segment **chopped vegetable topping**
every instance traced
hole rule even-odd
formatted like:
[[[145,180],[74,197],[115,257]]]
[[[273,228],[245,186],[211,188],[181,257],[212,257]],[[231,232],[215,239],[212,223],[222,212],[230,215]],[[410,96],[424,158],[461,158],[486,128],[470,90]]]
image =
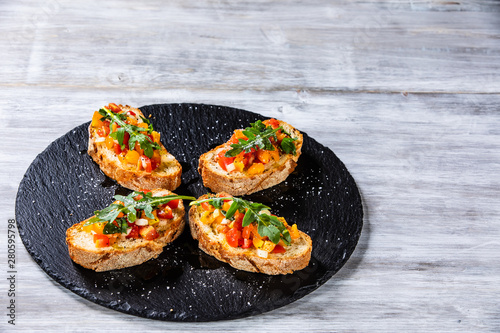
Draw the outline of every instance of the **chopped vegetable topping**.
[[[151,191],[135,191],[127,196],[115,195],[114,197],[117,201],[102,210],[95,211],[95,216],[89,219],[83,226],[83,230],[93,234],[96,247],[104,247],[112,245],[115,239],[121,234],[126,235],[126,238],[143,238],[147,240],[153,240],[160,236],[155,228],[160,222],[159,218],[164,219],[169,219],[173,218],[173,214],[172,209],[177,209],[179,204],[179,199],[195,200],[194,197],[172,194],[159,197],[153,197]],[[104,238],[108,239],[107,243]]]
[[[166,154],[166,150],[162,149],[160,142],[160,133],[154,131],[152,126],[148,120],[135,112],[124,110],[119,106],[111,102],[107,107],[104,107],[94,113],[91,124],[97,136],[96,143],[102,142],[109,150],[113,150],[121,162],[129,165],[138,170],[143,170],[150,173],[161,165],[161,156]]]
[[[231,148],[220,151],[217,157],[218,163],[222,169],[228,172],[246,172],[250,175],[262,173],[265,169],[266,164],[279,161],[281,154],[291,154],[296,155],[296,147],[294,142],[298,138],[292,138],[290,134],[286,132],[276,119],[270,119],[263,122],[259,120],[243,130],[236,130],[229,141]]]
[[[254,247],[267,253],[284,253],[287,246],[291,244],[292,239],[296,239],[300,236],[296,225],[289,226],[284,218],[270,214],[269,207],[259,203],[254,203],[240,198],[232,197],[222,197],[212,196],[208,198],[191,202],[190,205],[198,205],[201,210],[201,221],[207,224],[211,224],[216,231],[225,235],[225,238],[228,244],[233,247],[250,248]]]

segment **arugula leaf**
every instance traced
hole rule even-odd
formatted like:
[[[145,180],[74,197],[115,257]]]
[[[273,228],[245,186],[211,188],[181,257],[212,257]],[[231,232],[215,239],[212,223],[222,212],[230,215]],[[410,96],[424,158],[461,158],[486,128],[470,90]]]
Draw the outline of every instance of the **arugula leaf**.
[[[146,193],[138,191],[134,191],[127,196],[115,195],[114,198],[123,203],[114,203],[101,210],[95,211],[95,216],[85,223],[84,226],[90,225],[96,223],[106,222],[103,233],[107,233],[126,232],[128,226],[127,222],[135,222],[139,211],[144,211],[147,217],[153,219],[154,217],[152,211],[161,205],[177,199],[190,200],[196,200],[196,198],[189,196],[184,196],[172,194],[161,197],[153,197],[152,193]],[[127,218],[118,218],[119,213],[123,213]],[[133,199],[138,195],[142,195],[142,199],[138,200]],[[111,222],[117,221],[118,227]]]
[[[147,128],[143,128],[125,123],[127,117],[126,114],[121,114],[115,113],[105,108],[101,108],[98,112],[106,118],[110,120],[110,129],[113,123],[115,123],[120,126],[113,132],[109,134],[113,139],[116,139],[123,149],[125,148],[124,141],[125,132],[129,133],[130,137],[129,140],[129,150],[134,150],[136,142],[139,143],[141,149],[143,149],[146,156],[150,158],[153,157],[153,151],[161,148],[159,144],[151,140],[147,134],[151,134],[153,131],[152,125],[149,120],[141,116],[141,120],[149,126]]]
[[[285,132],[282,126],[274,129],[270,126],[266,126],[260,119],[256,123],[251,123],[251,127],[245,128],[242,132],[247,138],[247,140],[242,139],[238,139],[238,143],[234,143],[229,146],[232,148],[225,153],[225,157],[234,157],[243,152],[247,153],[254,149],[256,150],[261,149],[274,151],[275,149],[271,141],[271,138],[277,141],[277,131],[283,130],[288,136],[283,139],[281,143],[281,149],[286,153],[296,155],[296,148],[293,142],[298,138],[291,138],[289,133]]]
[[[103,229],[103,234],[125,233],[127,232],[128,224],[126,219],[124,218],[119,218],[115,220],[118,225],[117,227],[114,223],[106,223],[106,224]]]
[[[228,219],[232,218],[235,212],[238,210],[242,211],[247,210],[243,218],[242,225],[244,227],[249,225],[255,221],[257,224],[257,232],[263,237],[268,237],[270,241],[277,245],[281,239],[286,245],[290,245],[291,241],[290,235],[286,227],[278,217],[270,215],[266,213],[262,213],[262,211],[270,209],[269,207],[260,203],[256,203],[235,197],[223,197],[219,198],[214,197],[190,202],[190,205],[198,205],[203,202],[207,202],[215,207],[214,203],[222,202],[228,199],[233,201],[225,216]]]
[[[294,142],[298,138],[284,137],[281,143],[281,148],[285,153],[290,154],[296,155],[296,147],[294,143]]]
[[[283,128],[279,127],[275,129],[262,123],[259,119],[256,123],[251,123],[251,127],[248,127],[244,130],[242,132],[249,140],[239,139],[237,143],[231,144],[231,149],[226,152],[225,155],[227,157],[234,157],[243,152],[247,153],[251,151],[252,148],[256,150],[260,149],[273,150],[275,149],[270,140],[272,138],[277,141],[276,133]]]

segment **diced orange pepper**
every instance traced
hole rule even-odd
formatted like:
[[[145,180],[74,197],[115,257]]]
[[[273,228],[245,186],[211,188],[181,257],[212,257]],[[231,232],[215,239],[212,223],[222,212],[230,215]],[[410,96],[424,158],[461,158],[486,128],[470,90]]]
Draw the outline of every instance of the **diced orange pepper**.
[[[159,132],[153,131],[152,132],[152,137],[153,135],[154,142],[159,143],[160,143],[160,136],[161,136]]]
[[[109,239],[106,235],[98,234],[94,234],[93,239],[96,247],[99,248],[105,247],[109,246]]]
[[[114,149],[114,145],[115,143],[113,138],[109,136],[105,138],[105,144],[108,149],[112,150]]]
[[[223,204],[223,205],[222,209],[227,212],[229,209],[231,205],[231,202],[229,201],[225,201]]]
[[[144,150],[140,148],[140,144],[137,142],[136,141],[134,149],[141,155],[145,154],[144,153]]]
[[[144,122],[142,123],[141,123],[137,125],[138,127],[147,129],[148,128],[148,124]]]
[[[265,164],[267,164],[271,159],[271,155],[269,151],[260,149],[256,151],[256,158],[257,156],[258,160]]]
[[[264,242],[258,233],[254,232],[252,242],[253,240],[253,245],[257,248],[261,248],[263,246]]]
[[[298,239],[300,235],[296,224],[295,224],[288,228],[288,229],[292,240],[297,239]]]
[[[265,168],[263,164],[261,163],[253,163],[248,169],[247,171],[249,175],[252,175],[259,174],[263,172]]]
[[[96,111],[93,115],[92,120],[91,126],[96,128],[100,128],[103,124],[104,123],[100,120],[102,117],[103,116]]]
[[[138,152],[134,150],[128,150],[125,156],[125,161],[131,164],[137,164],[138,160],[139,160],[140,156]]]
[[[268,151],[270,155],[272,160],[277,161],[279,161],[280,157],[279,151],[276,149],[272,151]]]
[[[137,119],[134,117],[129,117],[128,116],[127,121],[128,124],[136,126],[137,124]]]
[[[98,234],[102,234],[103,232],[104,227],[105,223],[93,223],[93,224],[83,227],[83,230],[90,233],[91,232],[93,231]]]
[[[238,129],[234,131],[234,135],[236,139],[242,139],[247,140],[248,138],[243,134],[241,129]]]

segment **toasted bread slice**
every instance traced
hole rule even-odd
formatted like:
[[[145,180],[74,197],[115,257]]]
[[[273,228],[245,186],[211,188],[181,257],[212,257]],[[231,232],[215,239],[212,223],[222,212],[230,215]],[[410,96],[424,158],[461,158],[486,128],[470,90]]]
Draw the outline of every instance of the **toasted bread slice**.
[[[92,269],[99,272],[134,266],[157,257],[162,253],[164,246],[173,241],[182,233],[185,225],[185,210],[182,200],[179,200],[178,208],[172,210],[173,218],[169,219],[161,219],[155,229],[160,236],[153,240],[127,238],[123,235],[119,236],[115,243],[111,246],[97,248],[93,240],[93,234],[83,230],[83,226],[90,218],[74,225],[67,230],[66,235],[66,241],[71,259],[76,263],[86,268]],[[153,196],[162,196],[173,193],[167,190],[153,190]]]
[[[199,241],[199,248],[209,255],[213,256],[219,260],[227,263],[236,269],[272,275],[289,274],[306,267],[310,261],[312,248],[312,242],[310,237],[303,232],[298,231],[299,237],[292,240],[291,244],[285,247],[286,253],[268,253],[267,257],[263,257],[259,254],[259,250],[254,247],[249,248],[235,247],[230,246],[227,241],[224,233],[218,231],[217,224],[202,222],[202,215],[204,211],[202,207],[194,205],[190,208],[189,215],[189,224],[192,237]],[[205,195],[198,199],[198,200],[207,198],[209,196]]]
[[[161,149],[161,163],[156,169],[151,172],[143,170],[138,170],[137,165],[123,162],[123,156],[119,157],[114,150],[108,148],[103,140],[97,133],[98,129],[94,128],[91,123],[89,130],[88,153],[99,166],[106,175],[115,180],[121,185],[132,190],[153,189],[161,188],[171,190],[175,190],[181,183],[181,178],[182,168],[179,162],[165,148],[161,142],[159,142]],[[144,116],[139,109],[128,106],[118,105],[125,112],[131,111],[136,114],[138,119]]]
[[[223,191],[236,196],[246,195],[271,187],[284,181],[294,170],[301,152],[301,148],[303,143],[303,137],[301,133],[289,124],[282,121],[278,121],[280,125],[291,137],[296,139],[293,143],[296,149],[296,154],[287,154],[281,151],[279,156],[279,160],[266,163],[263,171],[256,174],[245,171],[240,171],[236,170],[229,172],[223,169],[218,162],[218,156],[220,152],[228,150],[231,144],[229,141],[203,154],[199,159],[199,165],[198,170],[202,177],[204,186],[208,187],[214,192],[221,192]]]

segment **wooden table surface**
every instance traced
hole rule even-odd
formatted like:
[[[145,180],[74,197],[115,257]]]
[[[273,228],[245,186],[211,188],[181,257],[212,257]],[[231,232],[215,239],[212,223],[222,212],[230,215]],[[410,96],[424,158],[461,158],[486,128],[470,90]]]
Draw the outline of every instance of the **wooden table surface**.
[[[141,331],[232,331],[469,332],[500,332],[500,3],[496,1],[265,1],[235,2],[224,0],[200,1],[125,1],[13,0],[0,2],[0,112],[2,143],[0,153],[0,255],[2,272],[0,282],[0,331],[136,332]],[[16,242],[15,326],[9,324],[8,221],[15,218],[15,198],[20,181],[33,159],[57,138],[91,118],[92,112],[110,101],[138,106],[160,103],[192,102],[232,106],[288,121],[336,153],[354,176],[363,198],[365,214],[363,231],[357,247],[349,261],[332,279],[311,294],[283,308],[245,319],[205,323],[175,323],[150,320],[116,312],[85,300],[54,282],[31,258],[17,235]]]

